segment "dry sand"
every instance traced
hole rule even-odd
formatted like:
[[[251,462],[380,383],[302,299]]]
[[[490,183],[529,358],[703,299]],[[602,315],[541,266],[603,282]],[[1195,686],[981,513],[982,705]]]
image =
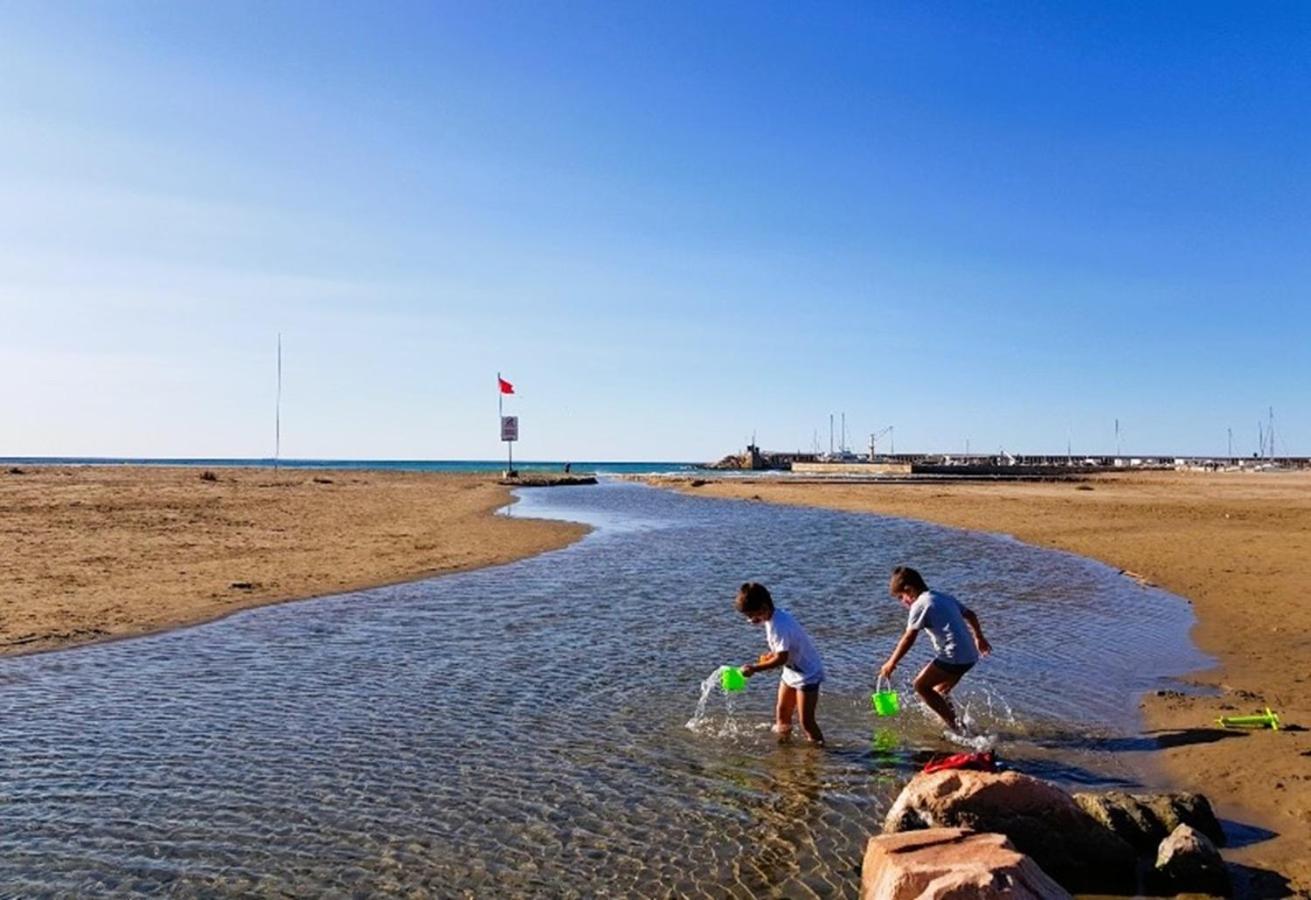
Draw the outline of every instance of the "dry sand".
[[[0,653],[28,652],[194,624],[254,606],[340,592],[506,562],[568,544],[587,530],[581,525],[492,515],[513,498],[488,475],[355,471],[212,469],[215,480],[203,479],[201,469],[148,467],[21,467],[21,475],[0,467]]]
[[[1209,795],[1222,817],[1272,830],[1278,836],[1226,851],[1233,864],[1283,872],[1295,890],[1311,891],[1311,730],[1311,677],[1311,473],[1179,473],[1104,475],[1083,483],[821,484],[770,480],[716,481],[694,488],[686,481],[680,487],[695,494],[879,513],[976,530],[1007,533],[1029,543],[1071,551],[1136,574],[1191,601],[1198,618],[1193,639],[1220,664],[1192,680],[1218,689],[1218,696],[1149,696],[1144,703],[1146,725],[1159,746],[1151,754],[1172,784]],[[1281,714],[1290,731],[1236,734],[1213,727],[1217,716],[1249,712],[1268,705]]]

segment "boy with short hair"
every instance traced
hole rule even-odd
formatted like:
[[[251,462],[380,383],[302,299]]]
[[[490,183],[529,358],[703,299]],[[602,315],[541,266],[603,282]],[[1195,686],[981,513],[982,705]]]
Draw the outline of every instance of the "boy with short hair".
[[[783,667],[777,698],[775,731],[783,738],[790,733],[794,712],[799,712],[801,725],[812,745],[824,746],[824,737],[815,719],[820,685],[825,678],[822,661],[816,648],[806,632],[786,610],[775,607],[769,591],[760,583],[748,582],[740,586],[734,605],[753,624],[764,624],[770,653],[762,655],[758,662],[740,667],[744,676],[751,677],[758,672]]]
[[[950,691],[975,664],[980,656],[991,653],[991,645],[984,636],[977,615],[950,595],[939,591],[931,591],[918,571],[907,566],[897,566],[891,574],[889,593],[909,610],[907,629],[891,655],[878,672],[881,677],[890,678],[897,665],[910,649],[921,630],[927,631],[936,652],[935,659],[928,663],[915,678],[914,689],[929,707],[940,716],[952,731],[959,731],[956,714],[949,698]]]

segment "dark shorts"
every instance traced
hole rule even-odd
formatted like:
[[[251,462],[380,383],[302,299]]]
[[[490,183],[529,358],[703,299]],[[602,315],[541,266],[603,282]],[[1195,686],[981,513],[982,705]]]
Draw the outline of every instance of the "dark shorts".
[[[957,676],[962,676],[974,667],[976,663],[960,664],[945,661],[936,659],[930,664],[949,674]]]

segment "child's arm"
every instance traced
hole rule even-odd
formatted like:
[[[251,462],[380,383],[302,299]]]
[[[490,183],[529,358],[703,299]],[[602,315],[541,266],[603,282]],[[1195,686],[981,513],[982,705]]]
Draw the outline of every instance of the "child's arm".
[[[978,617],[971,609],[962,609],[962,615],[971,631],[975,640],[976,646],[981,654],[988,655],[991,651],[991,646],[988,640],[984,637]]]
[[[755,664],[748,664],[741,667],[742,674],[746,677],[750,677],[758,672],[784,666],[788,659],[788,651],[779,651],[761,655]]]
[[[884,678],[890,678],[896,667],[914,643],[919,633],[918,629],[908,629],[903,635],[887,662],[881,667],[879,675]]]

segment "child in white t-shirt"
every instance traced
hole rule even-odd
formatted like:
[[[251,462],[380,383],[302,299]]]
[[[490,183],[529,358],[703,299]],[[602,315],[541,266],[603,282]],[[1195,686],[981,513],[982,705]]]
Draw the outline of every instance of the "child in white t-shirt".
[[[818,651],[805,631],[786,610],[775,607],[769,591],[760,583],[748,582],[740,586],[734,605],[753,624],[765,623],[767,643],[771,652],[761,656],[758,662],[740,667],[744,676],[750,677],[758,672],[783,667],[777,698],[775,731],[782,736],[790,734],[794,713],[799,713],[802,728],[813,745],[823,746],[824,738],[815,718],[820,685],[824,678],[824,669]]]

